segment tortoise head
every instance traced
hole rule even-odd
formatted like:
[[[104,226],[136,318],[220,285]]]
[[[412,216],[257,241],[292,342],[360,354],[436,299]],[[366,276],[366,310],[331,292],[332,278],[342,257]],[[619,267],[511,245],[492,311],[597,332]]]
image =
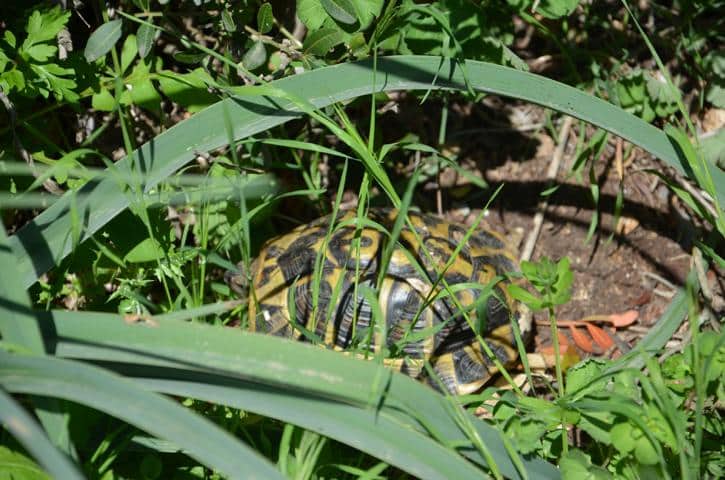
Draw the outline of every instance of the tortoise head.
[[[224,279],[231,289],[242,298],[246,298],[249,292],[249,278],[247,274],[247,269],[243,261],[237,264],[235,270],[227,270],[224,275]]]

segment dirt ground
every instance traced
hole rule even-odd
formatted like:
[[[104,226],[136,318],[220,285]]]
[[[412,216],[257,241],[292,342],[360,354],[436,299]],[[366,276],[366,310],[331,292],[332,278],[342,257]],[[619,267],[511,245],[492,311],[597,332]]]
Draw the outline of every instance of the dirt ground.
[[[647,153],[611,136],[603,152],[594,164],[594,177],[600,188],[599,204],[595,207],[588,183],[590,164],[585,165],[580,180],[571,175],[579,135],[586,131],[585,143],[596,130],[574,121],[569,131],[556,181],[560,186],[548,199],[543,224],[532,254],[534,260],[546,255],[556,260],[568,255],[574,275],[572,301],[558,308],[558,320],[575,320],[594,315],[606,315],[635,310],[639,315],[635,324],[616,332],[617,337],[631,346],[649,330],[667,308],[677,288],[681,287],[690,268],[693,240],[700,225],[693,225],[690,213],[656,175],[644,171],[650,169],[674,173]],[[458,163],[493,186],[505,185],[484,221],[491,227],[509,235],[513,243],[522,243],[531,230],[540,199],[539,193],[547,188],[546,173],[554,155],[555,143],[544,126],[547,119],[543,108],[504,101],[495,97],[486,97],[482,105],[452,104],[448,122],[448,140],[442,149],[444,153],[457,155]],[[465,178],[448,169],[422,186],[423,194],[417,198],[421,208],[443,212],[445,217],[465,223],[472,222],[488,199],[472,192],[476,191]],[[401,122],[414,131],[429,131],[432,139],[438,126],[434,108],[431,116],[409,113],[405,107],[394,123]],[[723,290],[723,273],[710,270],[706,276],[720,296]],[[614,213],[620,184],[624,199],[621,217],[616,228]],[[549,343],[548,328],[538,327],[536,345]],[[587,242],[587,235],[595,211],[599,212],[599,226]],[[682,332],[678,332],[670,346],[676,348]],[[560,135],[562,121],[559,117],[555,135]],[[541,314],[535,319],[545,321]]]

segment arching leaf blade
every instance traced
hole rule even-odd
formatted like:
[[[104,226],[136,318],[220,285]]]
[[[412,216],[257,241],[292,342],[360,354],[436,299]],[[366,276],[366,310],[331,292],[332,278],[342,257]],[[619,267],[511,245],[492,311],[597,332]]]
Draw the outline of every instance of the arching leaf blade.
[[[223,124],[224,111],[237,122],[234,126],[234,139],[239,140],[301,116],[293,102],[258,95],[226,99],[211,106],[163,133],[116,164],[119,171],[128,172],[133,162],[135,171],[146,172],[143,184],[149,190],[195,157],[195,152],[212,150],[230,142]],[[678,153],[664,132],[615,106],[576,89],[537,75],[483,62],[467,61],[465,67],[469,85],[478,90],[526,100],[584,120],[620,136],[645,149],[680,171],[684,172]],[[373,75],[371,60],[322,68],[269,83],[277,89],[293,92],[318,107],[370,93],[374,90],[467,89],[461,67],[455,62],[438,57],[416,56],[396,56],[377,59],[377,73]],[[10,245],[18,261],[19,280],[27,287],[70,252],[72,244],[68,235],[72,225],[70,192],[10,238]],[[81,239],[85,239],[129,205],[129,200],[123,193],[122,188],[108,177],[85,185],[80,192],[86,195],[76,202],[79,218],[83,219]],[[721,203],[725,205],[725,173],[714,168],[711,173]]]
[[[261,478],[283,478],[279,472],[265,459],[229,434],[199,415],[193,413],[169,399],[142,389],[131,380],[123,378],[100,368],[74,361],[44,356],[23,356],[0,351],[0,386],[11,392],[61,398],[83,404],[112,415],[156,436],[173,441],[199,461],[226,474],[230,478],[246,478],[253,473]]]

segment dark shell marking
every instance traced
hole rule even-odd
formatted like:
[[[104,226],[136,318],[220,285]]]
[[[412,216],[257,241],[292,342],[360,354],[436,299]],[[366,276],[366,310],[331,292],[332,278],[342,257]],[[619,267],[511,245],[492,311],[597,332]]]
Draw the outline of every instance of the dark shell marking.
[[[516,269],[516,260],[506,248],[503,239],[493,232],[477,231],[470,236],[443,278],[470,319],[473,329],[437,280],[454,251],[465,238],[466,228],[442,220],[432,215],[408,212],[417,236],[407,227],[402,230],[380,287],[379,302],[385,322],[384,329],[373,324],[373,308],[359,292],[361,286],[375,287],[382,255],[388,236],[372,228],[361,227],[355,242],[355,227],[347,226],[333,230],[325,247],[325,242],[330,226],[330,217],[323,217],[266,243],[253,265],[249,312],[250,330],[303,339],[307,330],[328,345],[341,349],[353,347],[377,350],[384,345],[402,357],[388,360],[389,365],[436,386],[440,383],[427,377],[422,363],[427,360],[443,386],[453,394],[471,393],[481,387],[496,370],[477,338],[477,332],[503,365],[512,363],[518,356],[510,319],[516,319],[524,333],[529,329],[530,315],[525,307],[512,301],[504,288],[505,279],[491,289],[492,295],[482,299],[482,289],[496,277]],[[370,209],[369,218],[391,231],[397,215],[396,210]],[[336,224],[354,218],[354,211],[338,215]],[[316,264],[322,265],[322,274],[315,275]],[[356,298],[355,278],[357,273],[359,279]],[[414,265],[405,251],[409,252],[418,266]],[[319,294],[315,303],[313,293],[316,288]],[[420,335],[430,330],[431,336]]]

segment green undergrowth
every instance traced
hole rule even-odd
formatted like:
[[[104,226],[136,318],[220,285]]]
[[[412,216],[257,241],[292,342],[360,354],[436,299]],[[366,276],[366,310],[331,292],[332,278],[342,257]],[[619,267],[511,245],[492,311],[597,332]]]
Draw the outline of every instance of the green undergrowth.
[[[694,256],[723,269],[725,174],[721,169],[722,135],[702,135],[691,122],[690,111],[723,106],[722,21],[713,17],[719,1],[629,6],[615,2],[511,1],[498,3],[298,0],[289,10],[259,1],[160,2],[133,0],[108,11],[103,2],[70,10],[48,4],[7,3],[0,37],[0,90],[6,115],[0,119],[0,204],[4,226],[0,231],[0,478],[481,478],[720,478],[724,474],[723,421],[725,338],[709,293],[701,295],[697,263],[666,311],[640,342],[616,360],[588,359],[568,368],[561,361],[554,308],[568,301],[573,278],[568,258],[521,263],[526,288],[514,286],[509,293],[550,320],[556,363],[553,373],[534,372],[522,357],[528,387],[515,383],[513,370],[497,365],[508,388],[488,387],[476,395],[452,398],[384,367],[384,358],[404,358],[404,346],[436,331],[408,332],[398,344],[370,352],[371,335],[387,335],[378,294],[383,277],[354,284],[355,295],[372,305],[373,325],[355,333],[351,356],[325,349],[311,325],[300,327],[306,343],[246,333],[248,304],[223,280],[227,271],[246,276],[263,242],[301,223],[352,206],[356,216],[346,224],[331,222],[323,243],[340,227],[377,228],[386,240],[380,260],[384,272],[410,210],[432,205],[423,188],[448,168],[469,181],[467,204],[481,211],[464,236],[474,233],[490,205],[508,192],[468,170],[449,144],[453,103],[475,104],[492,93],[549,108],[544,128],[557,139],[559,112],[580,119],[572,176],[589,190],[595,213],[601,196],[596,170],[612,135],[627,139],[626,158],[637,145],[670,167],[651,171],[688,207],[697,228],[692,231]],[[431,123],[433,133],[389,127],[389,108],[411,108],[406,99]],[[555,80],[527,72],[532,54],[552,54],[561,64]],[[443,296],[456,305],[456,285],[447,285],[443,275],[460,252],[458,248],[439,273],[427,303]],[[369,220],[365,213],[374,206],[396,207],[401,214],[389,230]],[[323,261],[319,251],[312,280],[312,311],[317,313]],[[669,39],[652,30],[644,15],[671,23]],[[471,322],[483,305],[458,306],[459,321]],[[607,235],[598,214],[591,217],[589,237]],[[612,214],[618,219],[627,200],[621,187]],[[295,37],[293,9],[308,32]],[[500,278],[474,288],[491,293]],[[686,333],[674,347],[670,342],[676,331]],[[532,47],[520,46],[525,31]],[[350,251],[362,248],[357,235]],[[411,264],[425,274],[411,252]],[[556,198],[555,188],[541,193]]]

